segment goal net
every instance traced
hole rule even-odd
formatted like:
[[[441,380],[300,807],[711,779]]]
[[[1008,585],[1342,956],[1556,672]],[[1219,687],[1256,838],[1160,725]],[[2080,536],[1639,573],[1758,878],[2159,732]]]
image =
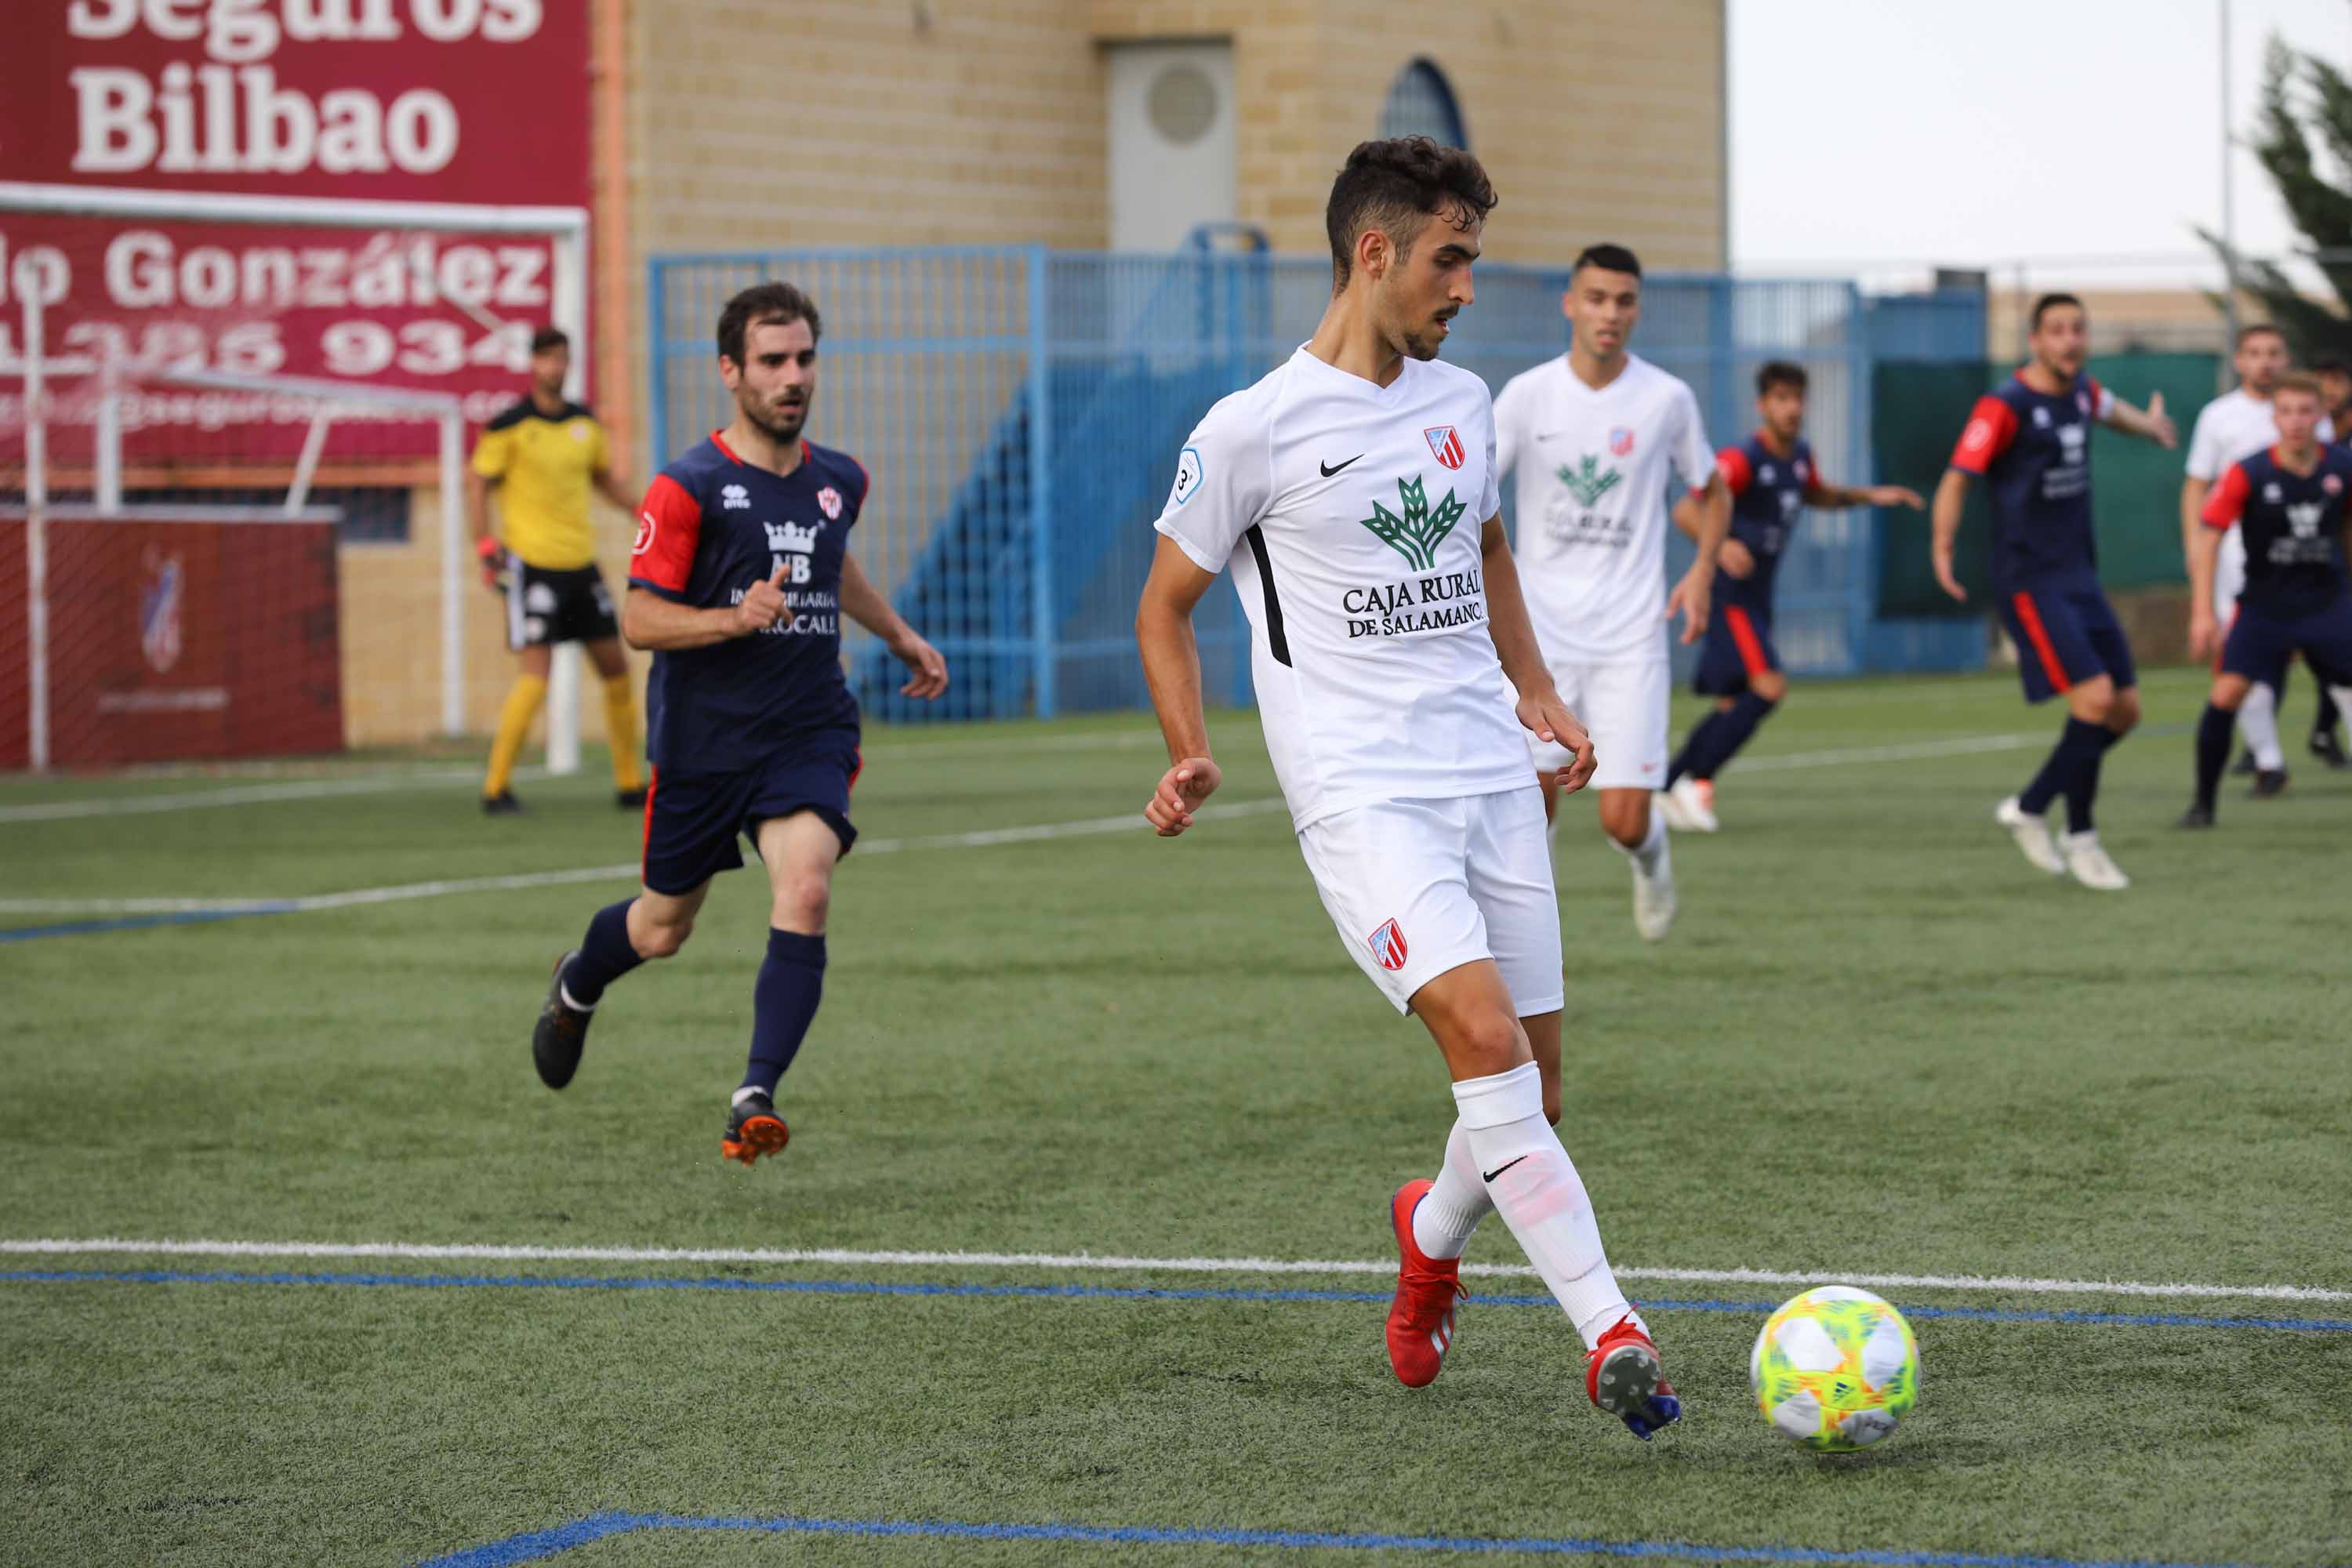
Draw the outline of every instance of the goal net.
[[[302,752],[461,732],[483,704],[474,679],[499,677],[497,606],[473,585],[463,478],[468,433],[521,393],[532,331],[552,321],[572,336],[574,381],[585,371],[585,215],[575,209],[250,198],[0,184],[0,767],[69,767]],[[559,689],[550,706],[551,763],[576,758],[578,702]]]

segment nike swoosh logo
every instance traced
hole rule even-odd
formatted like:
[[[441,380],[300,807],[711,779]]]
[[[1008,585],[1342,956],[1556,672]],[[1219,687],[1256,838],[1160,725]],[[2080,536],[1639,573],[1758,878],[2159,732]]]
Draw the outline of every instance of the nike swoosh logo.
[[[1485,1173],[1484,1179],[1487,1184],[1491,1184],[1501,1175],[1532,1155],[1522,1155],[1492,1172]]]
[[[1359,454],[1335,466],[1318,463],[1318,467],[1323,477],[1328,478],[1335,476],[1359,460],[1364,454]]]

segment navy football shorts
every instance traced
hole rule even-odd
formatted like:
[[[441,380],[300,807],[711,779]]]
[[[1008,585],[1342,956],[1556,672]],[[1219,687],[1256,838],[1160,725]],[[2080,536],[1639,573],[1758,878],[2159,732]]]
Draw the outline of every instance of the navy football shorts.
[[[656,767],[647,796],[642,872],[644,885],[656,893],[688,894],[713,876],[745,865],[740,839],[751,839],[756,851],[758,827],[765,821],[809,810],[831,826],[846,856],[857,835],[849,819],[850,793],[862,764],[854,739],[837,744],[786,753],[755,768],[730,773],[681,774]]]
[[[2352,684],[2352,598],[2343,598],[2315,615],[2292,619],[2268,615],[2242,600],[2222,649],[2219,669],[2276,689],[2284,679],[2290,657],[2299,650],[2323,683],[2332,685]]]
[[[2084,575],[2053,579],[2011,593],[1999,604],[2001,616],[2017,648],[2026,700],[2036,704],[2104,674],[2119,691],[2137,685],[2136,668],[2125,632],[2095,578]]]
[[[1771,638],[1771,610],[1728,603],[1718,605],[1709,618],[1693,682],[1693,690],[1703,695],[1737,696],[1748,691],[1754,678],[1782,668]]]

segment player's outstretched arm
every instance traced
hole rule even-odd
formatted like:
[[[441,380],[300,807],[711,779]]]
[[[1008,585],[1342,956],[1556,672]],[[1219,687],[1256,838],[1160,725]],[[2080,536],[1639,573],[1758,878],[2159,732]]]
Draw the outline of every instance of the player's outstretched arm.
[[[1216,578],[1197,565],[1173,540],[1161,534],[1137,612],[1136,633],[1143,669],[1171,762],[1143,815],[1160,837],[1174,837],[1194,825],[1196,810],[1222,782],[1221,771],[1211,756],[1202,692],[1202,679],[1192,615]]]
[[[1521,724],[1543,742],[1558,743],[1573,753],[1570,764],[1559,770],[1556,783],[1562,793],[1573,793],[1589,782],[1596,764],[1593,745],[1584,726],[1559,697],[1532,625],[1500,514],[1487,520],[1481,531],[1482,566],[1487,596],[1487,623],[1503,670],[1519,695],[1515,710]]]
[[[1965,602],[1969,596],[1954,573],[1954,551],[1970,476],[1959,468],[1948,468],[1935,494],[1931,514],[1931,553],[1936,577],[1943,591],[1957,601]]]
[[[1696,559],[1669,595],[1664,614],[1669,620],[1678,612],[1685,618],[1681,642],[1693,644],[1705,633],[1710,613],[1712,586],[1721,548],[1729,531],[1731,510],[1729,489],[1719,468],[1711,468],[1704,491],[1698,497],[1699,523]]]
[[[2110,428],[2153,441],[2168,450],[2178,445],[2178,433],[2174,421],[2164,411],[2161,391],[2152,394],[2147,408],[2143,410],[2115,395],[2103,420]]]
[[[844,552],[841,578],[841,601],[844,613],[882,639],[892,654],[908,668],[909,677],[899,689],[900,694],[928,700],[935,699],[948,688],[948,665],[938,650],[912,628],[872,584],[853,554]]]
[[[1826,510],[1842,510],[1865,506],[1879,508],[1905,507],[1916,510],[1924,510],[1926,503],[1919,494],[1906,487],[1893,485],[1875,485],[1860,487],[1816,485],[1807,497],[1808,505]]]

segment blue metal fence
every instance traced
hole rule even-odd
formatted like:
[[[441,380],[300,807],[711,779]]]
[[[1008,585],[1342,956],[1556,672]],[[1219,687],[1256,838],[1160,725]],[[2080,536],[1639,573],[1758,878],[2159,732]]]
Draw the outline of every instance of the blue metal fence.
[[[1211,402],[1262,375],[1310,334],[1328,295],[1328,264],[1315,258],[1192,252],[1143,258],[1010,247],[820,251],[655,258],[649,268],[651,460],[657,466],[729,418],[711,334],[720,305],[736,289],[766,278],[788,277],[810,293],[824,312],[823,367],[812,437],[859,455],[876,479],[856,546],[869,574],[950,659],[956,683],[938,706],[904,703],[887,652],[845,626],[854,681],[869,714],[895,720],[1003,717],[1137,706],[1147,700],[1129,628],[1179,447]],[[1748,429],[1753,371],[1768,358],[1796,360],[1811,376],[1809,428],[1825,473],[1838,479],[1867,478],[1873,341],[1899,327],[1905,358],[1981,355],[1981,304],[1971,333],[1959,307],[1885,317],[1849,283],[1664,275],[1648,279],[1636,351],[1692,384],[1718,446]],[[1875,532],[1866,513],[1815,513],[1783,563],[1776,639],[1792,672],[1826,675],[1980,664],[1983,636],[1973,624],[1875,622]],[[1495,386],[1567,347],[1563,270],[1481,266],[1476,305],[1459,318],[1446,353]],[[1251,700],[1246,625],[1229,585],[1204,603],[1196,625],[1212,700]],[[1676,539],[1673,566],[1687,563],[1688,544]]]

